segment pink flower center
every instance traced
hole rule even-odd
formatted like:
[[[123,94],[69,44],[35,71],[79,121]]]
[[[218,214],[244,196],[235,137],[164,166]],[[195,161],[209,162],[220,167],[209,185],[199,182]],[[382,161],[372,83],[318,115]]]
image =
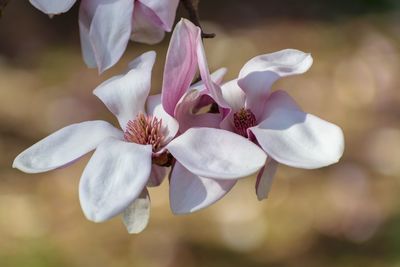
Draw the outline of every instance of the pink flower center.
[[[142,113],[139,113],[134,120],[130,120],[128,121],[124,135],[125,139],[129,142],[145,145],[152,145],[152,149],[153,153],[158,151],[160,149],[165,137],[162,132],[162,120],[152,116],[148,116]]]
[[[255,115],[249,109],[241,108],[240,110],[233,114],[234,118],[233,120],[236,133],[237,133],[247,138],[248,137],[247,130],[247,129],[256,125],[257,123]]]

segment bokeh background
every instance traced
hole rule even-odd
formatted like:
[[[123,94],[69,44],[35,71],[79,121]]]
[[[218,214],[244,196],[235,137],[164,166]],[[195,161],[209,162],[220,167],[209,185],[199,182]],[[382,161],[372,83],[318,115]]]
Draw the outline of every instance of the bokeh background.
[[[253,56],[286,48],[295,48],[312,53],[315,63],[307,74],[280,80],[274,87],[286,89],[305,110],[342,126],[346,139],[346,149],[342,160],[334,166],[317,170],[301,170],[280,166],[268,201],[258,202],[254,192],[254,176],[241,180],[231,193],[212,207],[188,216],[173,216],[169,208],[167,182],[150,190],[152,201],[152,216],[148,228],[139,235],[128,235],[119,217],[98,225],[87,221],[81,211],[78,199],[78,181],[89,155],[68,168],[43,174],[29,175],[10,168],[14,157],[27,147],[58,129],[72,123],[93,119],[104,119],[117,123],[100,101],[91,94],[92,90],[105,79],[123,71],[129,61],[144,51],[155,49],[158,55],[153,82],[153,93],[159,92],[162,80],[162,73],[169,36],[159,45],[150,46],[131,43],[121,62],[100,77],[95,70],[86,68],[81,58],[77,20],[77,4],[70,12],[51,19],[38,11],[26,1],[11,0],[0,20],[0,267],[56,267],[132,266],[143,267],[236,266],[254,267],[269,266],[328,267],[332,266],[400,267],[400,6],[398,1],[380,0],[325,1],[315,0],[221,1],[201,0],[200,13],[205,31],[217,33],[217,38],[204,41],[211,70],[224,66],[229,68],[227,79],[234,78],[244,63]],[[181,9],[177,17],[187,15]]]

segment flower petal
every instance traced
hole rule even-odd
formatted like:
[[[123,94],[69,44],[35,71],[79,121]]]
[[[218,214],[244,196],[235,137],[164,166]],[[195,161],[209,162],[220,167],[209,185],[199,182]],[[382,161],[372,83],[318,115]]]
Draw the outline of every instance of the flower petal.
[[[81,2],[79,15],[81,34],[85,34],[88,36],[81,37],[83,53],[85,61],[91,67],[93,56],[100,73],[116,64],[124,52],[129,41],[132,29],[132,23],[133,5],[134,1],[130,0],[86,0]]]
[[[18,155],[14,161],[13,167],[27,173],[37,173],[44,172],[65,166],[71,163],[92,150],[93,150],[105,139],[109,137],[123,138],[123,133],[105,121],[87,121],[85,122],[70,125],[59,130],[38,142]]]
[[[135,118],[139,112],[145,112],[144,106],[151,87],[151,74],[156,55],[154,51],[150,51],[141,55],[129,64],[130,69],[127,73],[113,77],[99,85],[93,92],[107,107],[118,119],[121,129],[125,130],[126,125],[129,120],[135,119]]]
[[[184,94],[176,106],[175,111],[175,116],[179,123],[179,131],[182,133],[189,129],[193,127],[201,127],[218,128],[221,120],[221,115],[217,113],[208,113],[194,114],[193,110],[198,104],[201,99],[201,93],[195,89],[192,89]]]
[[[158,186],[162,183],[166,176],[167,171],[167,167],[157,166],[159,165],[152,164],[152,168],[148,183],[147,184],[146,186],[149,187],[154,187]]]
[[[151,115],[157,118],[162,119],[163,131],[164,137],[165,137],[164,141],[162,145],[164,145],[168,143],[177,133],[179,129],[179,125],[176,119],[169,115],[164,109],[161,103],[161,95],[159,94],[157,95],[149,96],[147,100],[147,114]]]
[[[192,173],[185,168],[178,162],[175,165],[171,174],[170,187],[170,205],[174,214],[182,214],[195,212],[211,205],[220,199],[229,192],[232,187],[236,184],[236,180],[217,180],[198,176]]]
[[[132,23],[132,29],[131,40],[143,43],[151,44],[155,44],[159,42],[163,39],[165,34],[163,27],[155,22],[150,18],[156,16],[153,11],[146,6],[140,3],[141,2],[136,2],[133,14]]]
[[[179,100],[188,89],[195,75],[197,67],[197,58],[196,53],[197,41],[197,37],[200,33],[200,29],[192,24],[191,22],[185,19],[182,19],[175,27],[168,50],[164,71],[164,78],[162,88],[162,103],[165,110],[168,113],[172,116],[174,116],[175,107]]]
[[[138,198],[131,203],[128,208],[125,209],[123,213],[123,222],[127,229],[129,234],[136,234],[141,232],[145,229],[148,224],[150,216],[150,198],[148,192],[146,188],[141,192]]]
[[[226,83],[221,86],[222,94],[225,101],[231,109],[235,112],[244,107],[245,107],[245,104],[246,96],[242,89],[238,86],[237,82],[237,78]]]
[[[139,0],[140,3],[147,6],[148,8],[152,10],[157,18],[153,18],[153,20],[157,20],[156,19],[160,21],[161,25],[165,31],[171,31],[175,18],[175,14],[179,3],[179,0],[166,0],[162,1],[156,0]]]
[[[256,145],[245,138],[236,134],[221,129],[203,128],[192,128],[170,142],[166,147],[169,151],[184,167],[198,176],[217,179],[238,179],[249,175],[257,171],[264,166],[266,159],[265,153]]]
[[[273,53],[257,56],[247,62],[241,70],[239,75],[238,84],[242,88],[246,95],[246,107],[251,109],[257,118],[261,114],[272,85],[275,81],[282,77],[304,73],[311,67],[313,60],[310,54],[297,50],[291,49],[287,49]]]
[[[296,103],[287,94],[280,93],[279,97],[271,98],[266,104],[276,108],[269,110],[269,116],[257,126],[250,128],[250,130],[255,136],[258,142],[267,154],[280,163],[295,167],[310,169],[326,166],[337,162],[343,154],[344,146],[344,139],[342,130],[337,126],[321,119],[313,115],[303,112],[290,103]],[[287,104],[284,105],[274,105],[274,101]],[[290,98],[284,101],[283,98]]]
[[[221,85],[224,77],[226,75],[227,71],[227,69],[225,68],[219,68],[211,74],[211,80],[218,85]],[[201,80],[196,83],[191,85],[191,89],[195,89],[199,91],[206,89],[206,87],[203,81]]]
[[[90,220],[96,222],[104,221],[122,212],[140,195],[150,176],[152,160],[152,150],[151,145],[142,145],[121,141],[113,138],[109,138],[100,144],[89,161],[81,177],[79,188],[79,193],[81,206],[86,217]]]
[[[201,33],[199,33],[196,38],[197,38],[197,56],[199,69],[202,80],[204,82],[206,89],[209,94],[220,107],[225,108],[229,107],[227,103],[225,101],[222,94],[222,91],[219,85],[214,82],[211,77],[203,45],[201,35]]]
[[[268,198],[268,195],[271,188],[274,176],[277,170],[278,165],[280,165],[276,161],[269,157],[266,164],[260,171],[257,176],[256,185],[256,192],[258,200],[262,200]]]
[[[56,0],[58,1],[50,0],[30,0],[30,2],[34,7],[38,9],[44,13],[51,15],[54,15],[66,12],[71,8],[76,1],[77,0]]]

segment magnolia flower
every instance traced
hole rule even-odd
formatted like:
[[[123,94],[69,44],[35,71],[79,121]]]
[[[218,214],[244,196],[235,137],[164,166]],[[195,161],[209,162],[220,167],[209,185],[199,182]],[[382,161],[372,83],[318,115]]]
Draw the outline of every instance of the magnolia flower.
[[[12,166],[28,173],[39,173],[67,166],[91,150],[95,150],[82,175],[79,187],[80,202],[85,216],[95,222],[101,222],[123,212],[123,220],[130,233],[140,232],[146,227],[149,217],[150,202],[146,186],[159,185],[165,176],[165,167],[175,162],[188,168],[197,175],[205,175],[214,178],[231,180],[247,176],[257,171],[264,165],[266,158],[263,151],[249,141],[229,132],[223,131],[218,135],[196,141],[199,131],[188,131],[174,139],[179,127],[177,121],[165,111],[161,103],[161,95],[149,96],[152,69],[155,59],[155,52],[148,52],[133,61],[126,73],[107,80],[95,89],[94,93],[118,119],[121,131],[104,121],[91,121],[70,125],[52,134],[21,153],[15,160]],[[226,157],[238,149],[241,153],[239,155]],[[177,75],[173,79],[180,80],[186,77]],[[246,164],[245,168],[239,167],[242,162]],[[190,145],[186,146],[186,141],[190,141]]]
[[[277,169],[278,163],[299,168],[311,169],[323,167],[337,162],[343,154],[344,142],[342,130],[337,126],[308,113],[303,112],[291,97],[285,92],[281,90],[272,92],[271,87],[279,78],[303,73],[309,69],[312,64],[312,59],[310,55],[297,50],[288,49],[274,53],[255,57],[245,64],[240,73],[238,78],[227,83],[220,87],[210,79],[204,56],[200,62],[200,71],[209,91],[214,91],[213,98],[220,107],[220,112],[223,118],[219,129],[209,128],[201,130],[206,137],[220,135],[222,130],[234,133],[242,139],[252,141],[264,150],[268,157],[265,165],[257,174],[256,191],[259,200],[266,198],[270,189],[273,177]],[[197,175],[186,170],[180,165],[171,173],[171,208],[176,213],[187,213],[196,211],[210,205],[225,195],[235,184],[236,180],[224,181],[204,175]],[[174,114],[177,119],[193,116],[193,110],[187,108],[179,109],[177,104],[178,114]],[[202,47],[200,42],[197,48],[198,55],[201,55]],[[191,140],[186,140],[186,146],[190,146]],[[183,95],[183,99],[189,95]]]
[[[151,73],[155,58],[155,52],[147,52],[130,63],[129,69],[125,74],[114,77],[104,82],[95,89],[94,93],[118,119],[121,130],[104,121],[90,121],[74,124],[61,129],[40,141],[17,156],[13,164],[14,167],[28,173],[39,173],[67,166],[85,154],[95,149],[94,153],[83,172],[79,186],[79,195],[81,206],[86,217],[95,222],[101,222],[123,212],[123,220],[130,232],[134,233],[142,231],[148,222],[150,205],[146,185],[156,185],[160,183],[165,174],[164,165],[168,164],[168,155],[165,148],[166,144],[174,137],[178,129],[178,124],[176,120],[163,111],[160,101],[160,95],[148,97],[151,79]]]
[[[151,44],[158,43],[163,39],[165,31],[171,31],[175,15],[179,0],[165,0],[161,1],[147,0],[82,0],[80,5],[79,16],[79,23],[82,51],[85,62],[89,67],[96,67],[102,72],[117,63],[126,49],[129,39],[139,42]],[[31,4],[46,14],[53,15],[67,12],[77,0],[30,0]]]
[[[199,112],[204,107],[215,102],[214,99],[224,101],[218,86],[221,82],[226,70],[221,68],[210,76],[201,39],[201,29],[183,18],[176,26],[171,38],[164,71],[164,78],[161,98],[164,110],[179,121],[179,131],[181,135],[172,141],[168,148],[177,160],[170,175],[170,203],[172,211],[177,214],[200,209],[212,204],[228,192],[236,182],[236,180],[258,171],[264,166],[266,159],[266,154],[256,145],[248,140],[228,131],[218,129],[222,119],[222,114],[217,113]],[[203,80],[198,83],[191,85],[198,68]],[[193,151],[197,152],[199,156],[196,161],[191,160]],[[183,77],[178,80],[174,77]]]

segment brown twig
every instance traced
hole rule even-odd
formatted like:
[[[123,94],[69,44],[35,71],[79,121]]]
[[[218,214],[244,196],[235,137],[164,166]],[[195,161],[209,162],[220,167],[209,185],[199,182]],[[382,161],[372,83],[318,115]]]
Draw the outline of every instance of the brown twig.
[[[0,0],[0,18],[2,15],[3,11],[9,2],[11,0]]]
[[[213,38],[216,36],[215,33],[205,33],[202,28],[200,22],[198,10],[198,5],[200,0],[181,0],[181,2],[188,13],[190,21],[201,29],[201,37],[204,38]]]

